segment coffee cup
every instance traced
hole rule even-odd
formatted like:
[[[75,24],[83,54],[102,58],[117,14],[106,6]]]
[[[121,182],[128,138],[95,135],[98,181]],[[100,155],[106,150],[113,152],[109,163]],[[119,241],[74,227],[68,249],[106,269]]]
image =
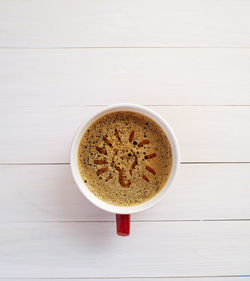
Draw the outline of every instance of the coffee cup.
[[[114,104],[116,105],[109,106],[103,110],[99,111],[98,113],[86,120],[81,124],[74,137],[72,143],[70,155],[70,165],[74,180],[80,190],[86,198],[96,206],[108,212],[116,214],[116,222],[117,234],[121,236],[127,236],[130,232],[130,215],[148,209],[156,204],[162,199],[173,184],[179,169],[180,154],[176,137],[171,127],[160,115],[148,108],[140,105],[132,104]],[[157,194],[149,200],[137,205],[129,206],[117,206],[103,201],[93,194],[82,179],[78,166],[78,150],[80,142],[84,134],[90,125],[100,118],[110,113],[116,112],[120,112],[123,111],[128,111],[142,114],[158,124],[166,135],[170,144],[172,152],[172,166],[170,174],[165,184]]]

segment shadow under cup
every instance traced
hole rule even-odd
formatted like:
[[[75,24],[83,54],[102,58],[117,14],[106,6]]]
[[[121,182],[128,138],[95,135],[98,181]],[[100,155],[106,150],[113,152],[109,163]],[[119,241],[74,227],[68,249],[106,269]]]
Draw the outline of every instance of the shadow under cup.
[[[89,200],[98,207],[106,211],[116,214],[117,228],[117,234],[123,236],[129,235],[130,231],[130,214],[136,213],[147,209],[153,206],[163,198],[176,178],[179,167],[179,159],[180,159],[178,143],[174,133],[169,124],[158,114],[146,107],[134,104],[117,104],[108,107],[94,115],[87,121],[83,122],[77,131],[73,139],[71,148],[70,159],[71,170],[75,181],[80,190],[85,196]],[[110,204],[101,200],[94,195],[86,185],[82,179],[80,173],[78,166],[78,150],[80,142],[85,132],[92,123],[105,115],[115,112],[119,112],[122,111],[128,111],[141,114],[151,119],[158,124],[167,136],[172,150],[172,166],[170,174],[163,188],[153,197],[147,201],[137,205],[129,206],[118,206]]]

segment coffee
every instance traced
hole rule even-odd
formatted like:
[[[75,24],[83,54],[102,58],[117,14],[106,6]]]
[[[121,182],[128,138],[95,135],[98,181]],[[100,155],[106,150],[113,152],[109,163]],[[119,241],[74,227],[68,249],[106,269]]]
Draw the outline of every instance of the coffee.
[[[149,118],[141,114],[127,111],[121,111],[108,114],[95,121],[87,130],[81,140],[78,151],[78,165],[81,176],[83,180],[93,194],[103,201],[113,205],[124,206],[130,206],[140,204],[154,197],[162,188],[165,184],[171,172],[172,160],[172,153],[169,141],[166,135],[158,124]]]

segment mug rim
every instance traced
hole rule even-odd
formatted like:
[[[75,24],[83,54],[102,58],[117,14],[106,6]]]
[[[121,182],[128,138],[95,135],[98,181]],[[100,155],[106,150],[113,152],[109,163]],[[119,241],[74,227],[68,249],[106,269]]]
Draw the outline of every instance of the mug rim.
[[[121,214],[131,214],[139,212],[148,209],[153,206],[157,203],[165,196],[167,192],[173,184],[177,176],[179,170],[180,162],[180,155],[178,142],[173,130],[163,117],[149,108],[137,104],[121,103],[117,104],[111,105],[100,111],[94,114],[88,119],[83,121],[74,135],[71,147],[70,156],[70,165],[74,180],[76,184],[84,196],[91,202],[96,206],[104,210],[112,213]],[[78,150],[80,142],[83,136],[90,125],[97,120],[107,114],[118,111],[130,111],[142,114],[151,119],[159,125],[167,136],[170,143],[171,148],[172,152],[172,165],[170,174],[165,184],[161,189],[155,196],[148,200],[140,204],[131,206],[123,206],[113,205],[104,201],[103,201],[94,195],[87,186],[82,179],[80,173],[78,166]]]

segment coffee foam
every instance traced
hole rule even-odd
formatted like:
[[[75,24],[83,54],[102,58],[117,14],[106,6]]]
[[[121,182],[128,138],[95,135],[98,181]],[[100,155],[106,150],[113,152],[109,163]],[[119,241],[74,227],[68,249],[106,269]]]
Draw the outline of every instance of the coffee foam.
[[[114,205],[123,206],[130,206],[140,204],[154,197],[162,188],[165,184],[171,172],[172,160],[172,151],[167,137],[159,125],[149,118],[141,114],[125,111],[105,115],[93,123],[87,130],[81,140],[78,151],[78,165],[81,176],[83,180],[94,195],[104,201]]]

